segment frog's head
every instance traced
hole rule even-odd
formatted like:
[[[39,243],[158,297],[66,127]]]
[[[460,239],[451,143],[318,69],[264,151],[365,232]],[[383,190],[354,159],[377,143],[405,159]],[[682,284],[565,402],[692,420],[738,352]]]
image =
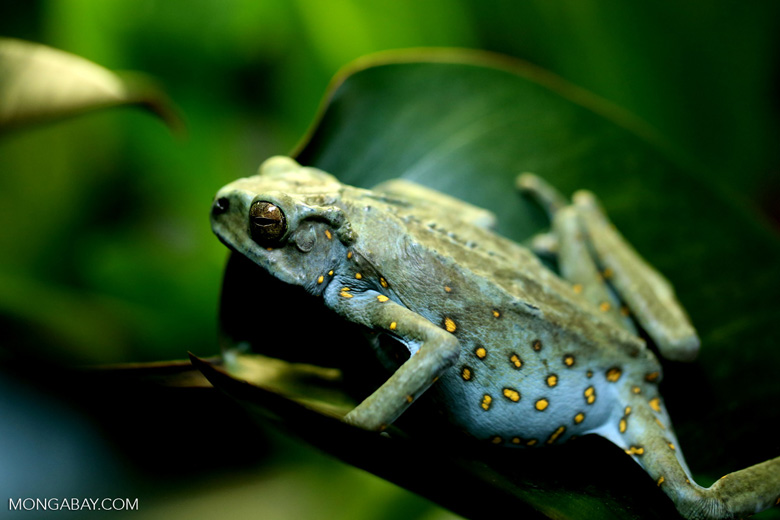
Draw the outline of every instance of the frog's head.
[[[354,240],[354,234],[342,210],[336,205],[343,185],[334,177],[320,170],[301,166],[289,157],[272,157],[262,164],[257,175],[236,180],[219,190],[212,205],[211,220],[213,232],[230,248],[243,255],[282,281],[308,287],[342,250]]]

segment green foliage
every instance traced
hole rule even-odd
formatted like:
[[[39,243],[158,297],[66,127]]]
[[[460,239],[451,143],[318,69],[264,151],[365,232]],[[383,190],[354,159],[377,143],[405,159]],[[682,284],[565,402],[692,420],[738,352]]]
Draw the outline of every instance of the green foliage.
[[[138,69],[156,77],[183,113],[189,131],[186,140],[174,139],[158,121],[130,111],[113,111],[28,129],[0,139],[0,302],[3,355],[85,362],[179,359],[187,349],[202,355],[217,353],[217,305],[226,253],[208,230],[207,210],[215,189],[237,177],[251,174],[266,156],[289,152],[308,126],[330,78],[350,60],[372,52],[404,47],[455,46],[499,51],[538,64],[654,125],[666,154],[647,146],[633,156],[610,148],[637,129],[644,136],[657,133],[622,116],[610,132],[590,108],[613,120],[615,111],[580,100],[563,111],[532,105],[546,139],[529,130],[514,136],[497,128],[459,127],[458,97],[445,109],[427,112],[424,141],[397,143],[370,108],[354,113],[373,121],[372,132],[397,151],[375,149],[381,161],[351,162],[341,146],[358,147],[356,157],[369,157],[354,141],[327,116],[302,156],[341,175],[344,180],[367,186],[391,172],[386,167],[414,165],[421,180],[501,212],[502,232],[519,239],[544,225],[542,215],[510,194],[505,181],[519,168],[542,172],[566,192],[584,186],[599,192],[618,225],[646,256],[674,280],[704,337],[704,358],[693,372],[667,366],[667,379],[682,381],[683,390],[667,389],[692,466],[711,475],[766,458],[772,447],[755,441],[764,423],[776,420],[770,358],[777,308],[770,291],[775,286],[776,234],[755,222],[762,209],[771,213],[778,186],[777,119],[774,108],[775,36],[779,3],[755,1],[617,3],[604,0],[500,2],[469,0],[394,1],[310,0],[159,2],[151,0],[41,0],[4,6],[0,34],[44,43],[76,54],[112,70]],[[482,73],[470,73],[450,84],[418,84],[389,100],[389,105],[434,97],[440,87],[468,87]],[[503,146],[513,137],[521,144],[510,159],[465,154],[477,143]],[[351,82],[362,96],[387,88],[389,79],[375,71]],[[361,517],[391,518],[388,505],[352,505]],[[188,438],[214,443],[199,422],[188,427]],[[445,177],[415,154],[430,151],[431,166],[450,156]],[[495,117],[510,126],[511,101]],[[381,485],[346,479],[357,489],[380,489]],[[465,172],[480,160],[479,185]],[[553,98],[540,87],[534,99],[548,103]],[[437,141],[450,124],[458,137]],[[410,507],[419,517],[427,514],[420,504]]]
[[[0,137],[37,125],[117,106],[142,106],[158,116],[173,129],[180,130],[181,122],[164,93],[155,87],[149,79],[140,75],[119,75],[77,56],[45,46],[14,39],[0,37]],[[113,345],[116,351],[123,351],[122,327],[115,317],[122,305],[103,295],[80,296],[54,286],[48,286],[18,273],[14,277],[0,271],[3,281],[0,292],[0,305],[6,314],[22,321],[39,326],[57,338],[54,342],[66,345],[69,352],[77,358],[92,359],[108,345]],[[15,226],[5,226],[11,237],[5,247],[13,250],[12,241],[28,248],[35,243],[30,237],[55,239],[63,230],[51,225],[56,219],[29,217],[29,226],[15,214]],[[43,190],[38,183],[28,186],[37,197],[36,204],[24,209],[36,211],[47,210],[56,215],[64,210],[55,203],[45,204],[46,196],[62,200],[62,193],[44,184]],[[48,223],[51,236],[34,229],[35,222]],[[15,257],[9,254],[10,264]],[[10,182],[21,180],[11,177]]]

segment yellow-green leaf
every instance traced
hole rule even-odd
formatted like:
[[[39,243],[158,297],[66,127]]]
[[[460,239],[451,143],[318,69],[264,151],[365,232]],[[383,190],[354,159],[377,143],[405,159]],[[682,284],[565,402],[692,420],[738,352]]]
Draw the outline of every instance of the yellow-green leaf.
[[[104,108],[123,105],[137,105],[149,110],[165,121],[171,128],[178,129],[181,125],[179,118],[165,94],[148,78],[140,74],[112,72],[81,57],[43,45],[15,39],[0,38],[0,133],[32,124],[55,120]]]

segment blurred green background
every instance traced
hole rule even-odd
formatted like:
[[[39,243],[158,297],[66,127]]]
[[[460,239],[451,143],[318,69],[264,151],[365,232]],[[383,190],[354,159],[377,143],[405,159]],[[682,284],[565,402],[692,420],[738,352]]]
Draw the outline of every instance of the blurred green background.
[[[112,70],[139,70],[154,75],[185,116],[189,136],[178,140],[158,121],[139,111],[120,109],[27,130],[0,140],[0,335],[4,360],[27,363],[56,360],[75,364],[182,359],[188,349],[201,355],[216,354],[216,310],[226,250],[210,233],[207,211],[214,192],[225,183],[252,173],[266,156],[288,153],[310,125],[331,77],[351,60],[375,51],[416,46],[453,46],[492,50],[528,60],[639,115],[707,168],[713,182],[770,220],[779,221],[778,86],[778,2],[754,1],[622,2],[601,0],[499,2],[471,0],[385,1],[331,0],[210,0],[174,1],[134,0],[41,0],[8,4],[0,8],[0,34],[40,42],[78,54]],[[61,460],[63,450],[71,456],[56,468],[82,468],[95,458],[80,490],[94,480],[122,483],[114,488],[142,496],[142,513],[151,517],[210,517],[223,510],[265,518],[444,518],[449,514],[404,491],[273,434],[259,442],[257,452],[225,462],[216,456],[184,464],[185,455],[173,455],[171,465],[150,463],[154,449],[130,451],[75,409],[54,419],[41,410],[62,410],[64,405],[12,378],[3,394],[22,396],[17,413],[37,412],[6,427],[50,440],[51,460]],[[175,446],[172,434],[151,429],[137,443],[160,437]],[[203,448],[213,454],[224,447],[212,444]],[[333,482],[347,493],[333,497]],[[194,433],[190,442],[205,440]]]

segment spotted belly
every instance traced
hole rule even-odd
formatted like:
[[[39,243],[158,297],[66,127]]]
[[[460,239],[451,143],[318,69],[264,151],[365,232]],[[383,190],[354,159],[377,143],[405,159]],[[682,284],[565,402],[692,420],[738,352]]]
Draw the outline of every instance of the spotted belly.
[[[457,365],[442,377],[437,389],[438,399],[448,415],[451,422],[475,438],[498,444],[518,446],[536,446],[562,442],[574,436],[587,434],[613,421],[615,412],[619,407],[619,385],[615,384],[621,376],[620,370],[581,366],[575,354],[543,356],[532,353],[509,352],[478,346],[471,352],[464,352]]]

